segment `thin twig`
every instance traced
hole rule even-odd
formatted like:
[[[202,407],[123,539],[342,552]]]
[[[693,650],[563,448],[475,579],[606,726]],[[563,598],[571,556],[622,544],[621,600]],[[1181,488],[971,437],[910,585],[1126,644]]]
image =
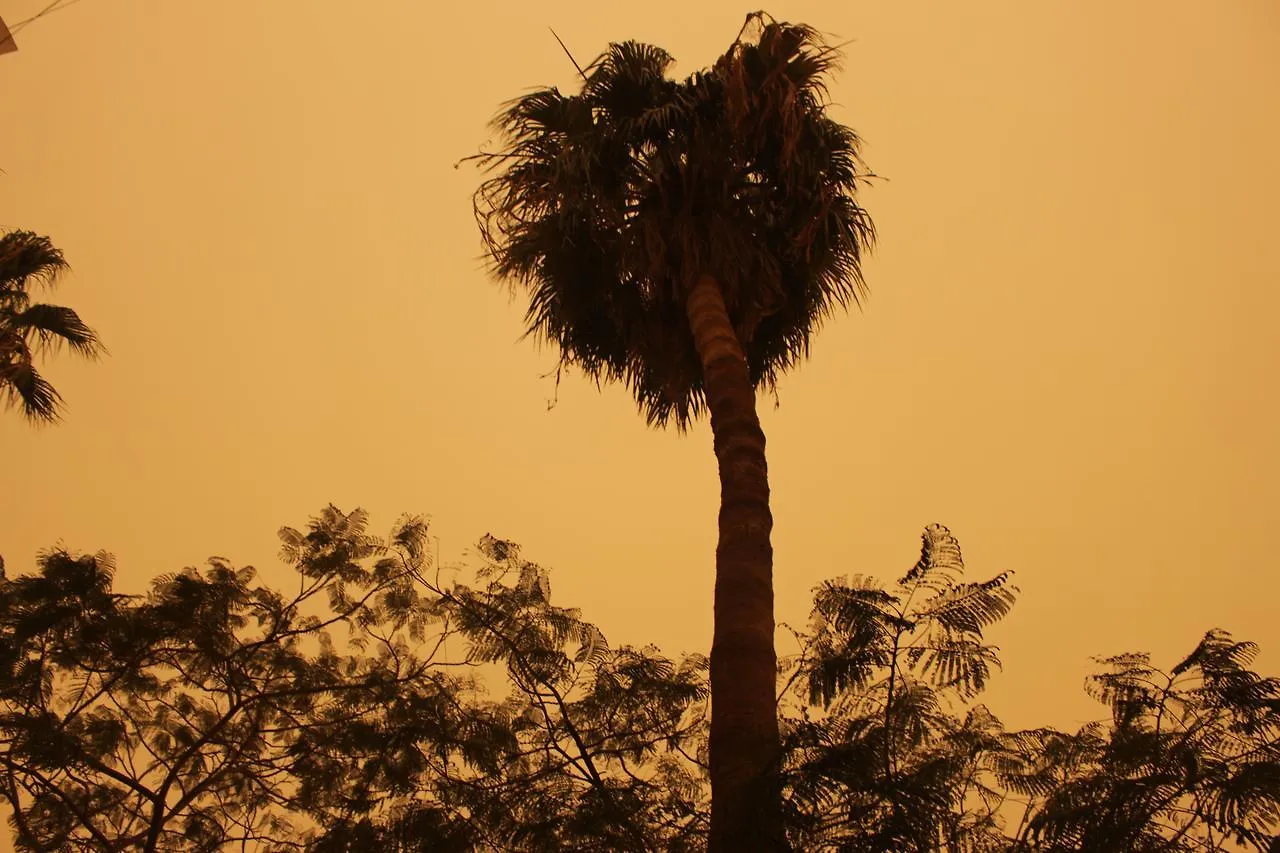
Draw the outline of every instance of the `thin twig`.
[[[575,68],[583,79],[585,81],[587,77],[582,67],[578,64],[565,44],[555,32],[553,28],[549,27],[549,29],[573,64]]]

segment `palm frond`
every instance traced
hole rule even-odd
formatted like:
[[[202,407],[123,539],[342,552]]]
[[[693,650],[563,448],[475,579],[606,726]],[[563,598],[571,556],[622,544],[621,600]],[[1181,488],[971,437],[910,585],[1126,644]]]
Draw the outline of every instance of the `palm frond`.
[[[31,232],[18,230],[0,234],[0,299],[8,298],[26,290],[29,282],[50,284],[69,267],[63,255],[48,238]]]
[[[99,338],[72,309],[48,304],[32,304],[29,291],[32,283],[52,285],[58,274],[68,268],[65,259],[47,238],[25,231],[13,231],[0,235],[0,392],[6,397],[6,407],[18,405],[29,420],[39,425],[59,421],[62,398],[34,367],[36,351],[65,344],[80,355],[94,357],[106,352]]]
[[[29,361],[23,360],[15,363],[0,364],[0,390],[5,396],[7,408],[17,406],[30,421],[36,424],[50,424],[58,422],[61,418],[62,397],[56,390],[36,369]]]
[[[103,354],[105,350],[96,333],[83,322],[74,310],[66,307],[46,304],[34,304],[6,319],[9,330],[21,333],[34,334],[39,347],[56,347],[63,343],[82,356],[93,358]]]

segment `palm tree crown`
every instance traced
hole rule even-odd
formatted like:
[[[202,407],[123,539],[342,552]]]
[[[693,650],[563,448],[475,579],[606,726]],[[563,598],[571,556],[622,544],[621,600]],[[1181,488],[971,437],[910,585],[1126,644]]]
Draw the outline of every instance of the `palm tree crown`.
[[[31,302],[31,284],[53,285],[59,274],[69,268],[62,254],[47,238],[25,231],[11,231],[0,236],[0,391],[8,406],[18,405],[29,420],[38,423],[52,423],[59,419],[62,399],[56,390],[37,370],[34,363],[36,353],[66,345],[80,355],[94,359],[106,351],[95,332],[85,324],[74,310],[67,307]]]
[[[486,168],[497,171],[476,193],[476,211],[497,276],[529,291],[528,332],[558,345],[562,365],[577,365],[590,377],[621,380],[629,386],[650,423],[686,426],[705,409],[702,368],[686,314],[686,297],[700,273],[717,277],[755,387],[773,388],[778,375],[808,353],[811,335],[834,307],[856,302],[864,289],[860,261],[875,237],[871,220],[854,199],[859,182],[870,176],[859,161],[859,137],[826,115],[824,78],[839,57],[807,26],[777,23],[758,12],[715,66],[678,82],[665,77],[674,59],[660,48],[634,42],[615,43],[584,72],[580,94],[564,95],[555,88],[540,89],[508,103],[494,123],[508,143],[505,152],[479,155]],[[752,41],[742,39],[749,28],[758,34]]]

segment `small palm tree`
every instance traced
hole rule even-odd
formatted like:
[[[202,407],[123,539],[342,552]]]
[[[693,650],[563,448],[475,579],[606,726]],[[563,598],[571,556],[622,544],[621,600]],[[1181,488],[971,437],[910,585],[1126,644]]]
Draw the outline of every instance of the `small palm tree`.
[[[771,529],[764,435],[758,420],[754,395],[809,353],[811,335],[833,310],[857,300],[863,287],[861,260],[875,233],[854,195],[863,177],[857,135],[826,115],[824,78],[838,57],[814,30],[755,13],[717,64],[680,82],[665,76],[674,59],[658,47],[632,42],[614,44],[584,71],[581,92],[566,96],[554,88],[537,90],[509,103],[494,122],[507,147],[477,157],[493,173],[475,195],[477,217],[497,276],[528,292],[527,331],[558,346],[562,366],[579,366],[589,377],[625,382],[651,424],[685,428],[704,411],[709,411],[722,490],[715,582],[710,773],[713,796],[710,850],[784,849],[778,776],[780,749],[776,710]]]
[[[69,268],[62,254],[46,237],[25,231],[12,231],[0,236],[0,393],[5,396],[6,407],[18,405],[26,417],[37,424],[57,422],[63,400],[56,390],[35,368],[35,353],[65,344],[80,355],[94,359],[106,351],[95,332],[70,308],[31,301],[30,286],[34,283],[52,286],[59,274]]]

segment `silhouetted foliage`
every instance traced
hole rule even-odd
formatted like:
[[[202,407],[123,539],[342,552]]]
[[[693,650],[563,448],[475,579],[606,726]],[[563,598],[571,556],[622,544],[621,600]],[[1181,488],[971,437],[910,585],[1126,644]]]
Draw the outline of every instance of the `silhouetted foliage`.
[[[50,423],[59,420],[62,397],[35,367],[35,356],[43,350],[55,349],[64,344],[80,355],[94,359],[105,351],[95,332],[85,325],[74,310],[61,306],[31,302],[31,285],[52,286],[68,266],[61,252],[46,238],[27,231],[11,231],[0,236],[0,392],[9,407],[17,405],[28,419],[37,423]]]
[[[329,508],[304,531],[282,529],[282,557],[298,570],[299,590],[289,597],[254,583],[255,571],[212,559],[208,568],[159,577],[146,597],[114,594],[111,557],[42,553],[37,575],[0,581],[0,763],[18,845],[27,850],[215,850],[247,839],[270,849],[365,850],[374,844],[389,850],[691,850],[699,846],[705,817],[703,779],[693,756],[703,732],[706,662],[698,656],[672,661],[652,649],[610,648],[602,634],[574,611],[550,605],[547,575],[509,543],[481,540],[478,587],[441,583],[429,561],[425,520],[406,517],[385,540],[366,534],[366,516]],[[484,667],[507,674],[507,696],[489,698],[475,677]]]
[[[788,818],[797,849],[880,850],[986,849],[1001,838],[996,814],[1001,798],[982,771],[980,757],[995,745],[999,722],[981,705],[958,715],[956,709],[983,689],[992,666],[998,665],[995,648],[985,642],[983,631],[1010,611],[1015,595],[1007,572],[981,583],[962,581],[963,563],[958,543],[946,528],[934,525],[925,530],[920,560],[889,589],[867,576],[825,583],[816,590],[811,630],[797,633],[803,651],[785,663],[795,716],[786,719]]]
[[[707,663],[700,655],[671,660],[652,648],[616,648],[575,610],[553,604],[548,574],[510,542],[486,535],[468,560],[469,583],[441,580],[455,571],[432,563],[425,519],[405,516],[385,538],[368,535],[366,515],[328,507],[305,530],[281,529],[282,558],[297,570],[297,591],[287,596],[256,583],[255,571],[221,560],[156,579],[145,596],[116,594],[110,556],[41,553],[35,575],[0,579],[0,783],[20,850],[218,850],[242,843],[273,851],[694,851],[708,844]],[[1111,715],[1072,734],[1045,728],[1010,732],[976,699],[999,660],[985,633],[1015,602],[1008,572],[979,583],[964,580],[960,546],[944,527],[927,528],[919,561],[892,586],[862,576],[831,581],[816,589],[811,622],[779,669],[785,751],[781,791],[790,841],[803,851],[1166,851],[1269,849],[1280,826],[1280,681],[1250,671],[1255,648],[1216,630],[1167,674],[1136,653],[1106,658],[1088,686]]]
[[[543,87],[507,103],[494,122],[502,150],[474,157],[489,174],[474,196],[475,213],[495,275],[527,295],[526,331],[558,348],[561,367],[578,367],[590,378],[625,383],[649,423],[685,429],[704,412],[709,412],[722,485],[710,681],[716,701],[709,734],[713,808],[711,849],[785,849],[776,784],[780,744],[773,692],[775,667],[769,499],[764,441],[754,397],[809,354],[810,340],[825,319],[856,301],[863,290],[862,260],[875,235],[871,220],[855,197],[868,172],[859,159],[859,138],[827,112],[826,84],[840,54],[813,29],[755,12],[713,66],[678,81],[667,76],[675,60],[662,48],[630,41],[613,44],[583,70],[578,93]]]
[[[808,355],[811,336],[831,313],[857,300],[863,288],[861,260],[875,237],[872,221],[855,200],[860,184],[871,176],[859,158],[860,139],[826,111],[826,84],[841,55],[809,26],[776,21],[759,11],[749,16],[739,35],[713,66],[676,81],[667,76],[675,59],[662,48],[632,41],[616,43],[587,66],[577,94],[541,87],[507,103],[493,123],[505,147],[474,157],[491,175],[475,194],[475,211],[496,275],[529,293],[528,332],[557,345],[563,366],[577,366],[590,377],[626,383],[650,422],[685,427],[705,409],[703,370],[684,304],[699,274],[717,277],[735,333],[745,350],[753,385],[772,389],[778,376]]]
[[[328,510],[306,537],[286,530],[286,548],[299,571],[299,593],[288,598],[255,583],[255,571],[214,558],[204,570],[189,569],[157,578],[146,596],[125,596],[111,592],[114,567],[108,555],[78,557],[61,550],[40,555],[38,575],[3,581],[0,612],[4,753],[7,798],[18,807],[13,822],[25,849],[216,849],[240,839],[284,837],[284,814],[305,781],[299,745],[339,727],[345,731],[407,697],[430,696],[443,676],[409,650],[423,638],[420,627],[430,610],[419,604],[411,576],[384,558],[369,570],[360,563],[385,551],[385,546],[362,534],[363,516]],[[364,648],[357,655],[335,652],[331,631],[345,626]],[[310,603],[327,596],[328,613],[308,613]]]
[[[461,849],[541,851],[572,850],[694,850],[705,846],[705,782],[693,752],[705,736],[706,660],[693,655],[674,662],[653,649],[611,648],[602,633],[576,611],[551,605],[547,572],[522,558],[515,544],[486,535],[475,549],[480,560],[476,586],[443,583],[414,566],[414,572],[448,622],[431,645],[439,647],[448,633],[456,634],[466,653],[460,660],[505,676],[505,695],[488,699],[474,682],[455,694],[455,710],[467,717],[454,732],[430,730],[435,713],[421,706],[387,721],[387,728],[370,733],[366,747],[346,740],[313,745],[313,754],[323,751],[338,767],[371,749],[383,750],[387,742],[401,743],[416,756],[395,765],[402,775],[389,778],[371,753],[354,777],[335,771],[318,775],[332,783],[351,787],[357,777],[363,804],[379,793],[378,813],[359,820],[331,809],[318,817],[331,828],[320,838],[318,850],[363,850],[361,838],[376,838],[393,849],[438,849],[420,846],[424,799],[433,804],[429,823],[453,826]],[[442,744],[467,743],[450,761],[434,752]],[[350,801],[354,792],[346,792],[337,801]]]
[[[1027,820],[1019,839],[1027,850],[1184,851],[1218,849],[1226,842],[1257,850],[1269,849],[1280,824],[1280,679],[1261,677],[1247,668],[1257,651],[1253,643],[1235,642],[1226,631],[1209,631],[1194,652],[1167,672],[1154,667],[1146,654],[1133,653],[1099,659],[1105,670],[1089,679],[1089,691],[1112,710],[1111,724],[1094,723],[1071,735],[1045,730],[1017,733],[1009,753],[996,764],[1005,785],[1030,799]]]

